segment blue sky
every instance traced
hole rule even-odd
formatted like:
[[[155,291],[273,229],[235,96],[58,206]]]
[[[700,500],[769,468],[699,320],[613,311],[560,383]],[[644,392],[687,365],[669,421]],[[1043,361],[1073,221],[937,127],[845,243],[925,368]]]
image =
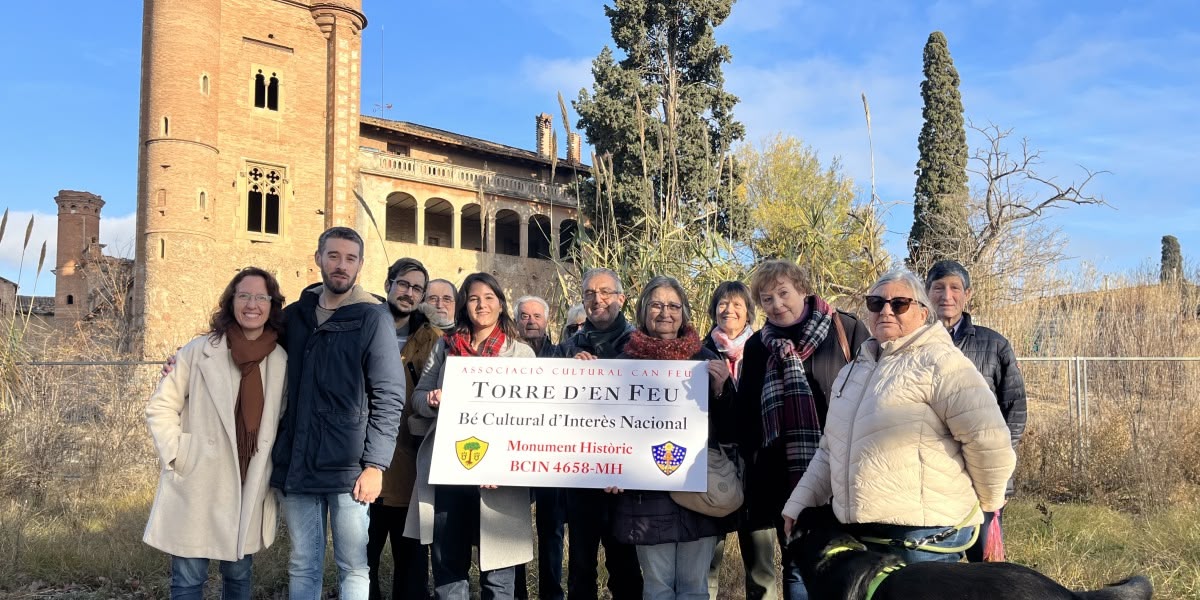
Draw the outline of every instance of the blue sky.
[[[1108,172],[1091,185],[1112,207],[1080,207],[1056,214],[1051,222],[1069,236],[1068,254],[1105,272],[1125,272],[1158,261],[1162,234],[1178,236],[1186,258],[1200,254],[1200,194],[1192,176],[1200,161],[1200,10],[1191,2],[1054,2],[966,0],[939,2],[808,2],[788,0],[741,0],[716,34],[735,56],[725,70],[728,89],[742,98],[734,113],[746,125],[749,141],[760,141],[779,132],[802,138],[827,160],[837,155],[862,190],[869,190],[869,154],[860,96],[865,91],[871,104],[878,191],[892,205],[887,246],[901,259],[910,223],[917,135],[921,126],[919,90],[922,46],[932,30],[945,31],[960,76],[966,116],[976,122],[1011,128],[1044,153],[1040,173],[1066,183],[1083,176],[1079,165]],[[22,24],[0,37],[0,52],[10,58],[0,82],[0,108],[4,113],[0,205],[13,211],[0,251],[0,276],[16,279],[20,240],[30,213],[37,216],[28,265],[43,239],[54,245],[54,196],[59,189],[89,190],[106,199],[101,237],[114,250],[131,254],[135,203],[141,23],[141,2],[98,3],[73,1],[27,3]],[[535,114],[550,111],[558,125],[557,91],[569,101],[590,83],[590,62],[611,39],[600,1],[522,0],[411,2],[364,0],[369,23],[363,42],[363,113],[398,118],[532,149]],[[36,291],[52,293],[52,278],[44,276]],[[23,291],[28,293],[33,281],[26,269]]]

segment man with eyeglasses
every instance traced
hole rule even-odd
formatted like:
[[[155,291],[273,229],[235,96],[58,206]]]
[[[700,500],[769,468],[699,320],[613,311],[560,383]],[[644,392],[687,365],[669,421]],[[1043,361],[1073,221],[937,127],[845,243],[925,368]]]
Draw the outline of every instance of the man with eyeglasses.
[[[455,316],[457,289],[455,285],[446,279],[434,279],[429,282],[425,297],[425,303],[434,310],[425,312],[431,322],[445,333],[450,332],[455,326]]]
[[[937,317],[949,332],[955,344],[983,375],[995,397],[1010,431],[1012,445],[1014,450],[1025,429],[1027,414],[1025,389],[1022,375],[1017,364],[1015,354],[1008,340],[997,331],[973,323],[971,316],[965,309],[973,295],[969,273],[959,262],[944,259],[933,265],[926,279],[926,289]],[[1002,509],[995,512],[985,512],[985,521],[976,544],[965,555],[970,562],[981,562],[990,524],[993,519],[1002,521]],[[1010,478],[1006,490],[1006,499],[1014,494],[1014,481]]]
[[[370,508],[370,525],[368,545],[368,560],[370,568],[370,599],[375,600],[382,598],[379,582],[379,564],[384,546],[390,536],[394,563],[392,587],[392,598],[423,598],[427,596],[429,549],[417,539],[403,537],[403,531],[417,473],[416,456],[422,435],[414,434],[412,407],[406,404],[397,433],[397,441],[390,468],[384,473],[382,490],[378,499]],[[406,398],[410,396],[425,365],[443,332],[431,322],[432,307],[424,304],[428,282],[428,272],[420,261],[406,257],[397,260],[389,267],[385,282],[388,306],[393,319],[397,344],[400,350],[400,362],[406,374]]]
[[[568,597],[572,600],[595,600],[598,594],[597,571],[599,546],[603,542],[608,574],[608,587],[614,600],[639,600],[642,596],[642,577],[634,546],[616,541],[610,530],[611,513],[615,497],[599,489],[567,489],[568,557]],[[586,320],[580,329],[570,338],[562,342],[562,356],[583,359],[613,359],[620,355],[635,329],[625,318],[622,311],[626,298],[617,273],[607,268],[593,268],[585,273],[582,280],[582,296]]]

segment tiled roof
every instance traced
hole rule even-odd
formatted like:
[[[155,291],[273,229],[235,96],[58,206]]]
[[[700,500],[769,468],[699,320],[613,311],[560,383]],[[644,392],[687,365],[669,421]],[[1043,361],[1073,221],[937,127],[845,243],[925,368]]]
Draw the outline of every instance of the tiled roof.
[[[547,165],[551,163],[550,159],[531,151],[423,125],[362,115],[359,122],[399,133],[457,146],[484,153],[525,160]],[[590,165],[579,164],[573,166],[586,173],[590,173]],[[564,158],[560,158],[558,168],[563,168],[572,166]]]

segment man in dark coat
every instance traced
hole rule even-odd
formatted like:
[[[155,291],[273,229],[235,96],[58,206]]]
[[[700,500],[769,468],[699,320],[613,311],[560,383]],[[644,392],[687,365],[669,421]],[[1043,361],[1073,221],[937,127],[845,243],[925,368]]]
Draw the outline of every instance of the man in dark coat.
[[[938,318],[948,330],[957,347],[972,361],[984,377],[995,396],[1010,431],[1012,445],[1015,449],[1025,429],[1027,415],[1025,386],[1012,347],[1006,338],[992,329],[974,324],[965,309],[972,297],[970,275],[962,265],[952,260],[942,260],[933,265],[926,279],[926,288]],[[967,552],[968,561],[981,562],[989,526],[992,520],[1001,520],[1001,510],[994,513],[985,513],[985,522],[980,531],[979,541]],[[1011,478],[1006,491],[1006,497],[1011,497],[1014,490]]]
[[[603,541],[609,578],[608,586],[614,600],[641,600],[643,581],[634,545],[617,542],[610,529],[614,501],[612,496],[599,489],[567,489],[568,557],[568,597],[572,600],[595,600],[597,596],[597,565],[599,545]],[[584,274],[582,282],[586,321],[576,333],[561,343],[560,355],[568,358],[599,359],[614,359],[622,352],[634,329],[621,312],[626,298],[618,275],[610,269],[594,268]]]
[[[273,471],[270,485],[280,491],[280,503],[292,544],[289,566],[289,589],[293,598],[318,598],[322,596],[326,525],[329,521],[340,574],[339,585],[342,599],[366,600],[369,596],[368,539],[368,506],[380,495],[383,473],[391,463],[405,398],[405,380],[392,317],[381,300],[355,284],[363,256],[363,239],[352,228],[334,227],[321,234],[315,258],[323,281],[302,291],[299,299],[285,309],[288,368],[287,404],[272,451]]]

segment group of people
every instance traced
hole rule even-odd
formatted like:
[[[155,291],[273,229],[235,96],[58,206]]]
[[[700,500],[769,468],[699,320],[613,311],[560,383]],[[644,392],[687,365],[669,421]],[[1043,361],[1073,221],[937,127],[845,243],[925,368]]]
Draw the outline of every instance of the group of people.
[[[582,274],[581,304],[570,310],[561,342],[550,339],[550,307],[541,297],[521,296],[510,310],[503,287],[490,273],[470,273],[457,288],[409,257],[393,262],[378,297],[356,283],[364,252],[362,237],[350,228],[333,227],[322,234],[314,257],[322,278],[287,306],[272,274],[252,266],[237,273],[221,295],[208,332],[182,347],[150,400],[145,414],[163,467],[144,542],[171,555],[171,597],[202,597],[210,560],[218,560],[225,598],[249,598],[253,555],[273,542],[280,512],[292,546],[288,565],[290,598],[317,599],[322,593],[327,527],[331,532],[341,598],[379,599],[381,554],[389,539],[392,547],[392,598],[426,598],[432,590],[438,599],[468,599],[473,547],[477,547],[482,598],[526,598],[525,571],[537,538],[538,598],[597,599],[600,546],[613,599],[715,598],[727,533],[736,532],[744,566],[746,598],[775,600],[777,549],[787,544],[793,523],[802,508],[831,503],[839,521],[909,561],[979,559],[971,545],[983,524],[1001,516],[1025,419],[1024,388],[1012,349],[1002,336],[970,321],[970,274],[952,260],[938,263],[923,282],[907,270],[886,274],[866,294],[867,322],[835,308],[811,291],[804,269],[777,259],[757,265],[751,282],[723,281],[708,300],[711,332],[697,332],[687,291],[671,276],[654,277],[640,291],[630,323],[625,316],[626,293],[617,272],[597,267]],[[428,479],[448,356],[708,361],[709,448],[737,448],[746,503],[729,517],[714,517],[683,508],[662,491],[431,485]],[[784,599],[807,599],[799,568],[785,554],[782,570]],[[562,588],[565,536],[568,583]],[[758,310],[766,322],[754,330]]]

